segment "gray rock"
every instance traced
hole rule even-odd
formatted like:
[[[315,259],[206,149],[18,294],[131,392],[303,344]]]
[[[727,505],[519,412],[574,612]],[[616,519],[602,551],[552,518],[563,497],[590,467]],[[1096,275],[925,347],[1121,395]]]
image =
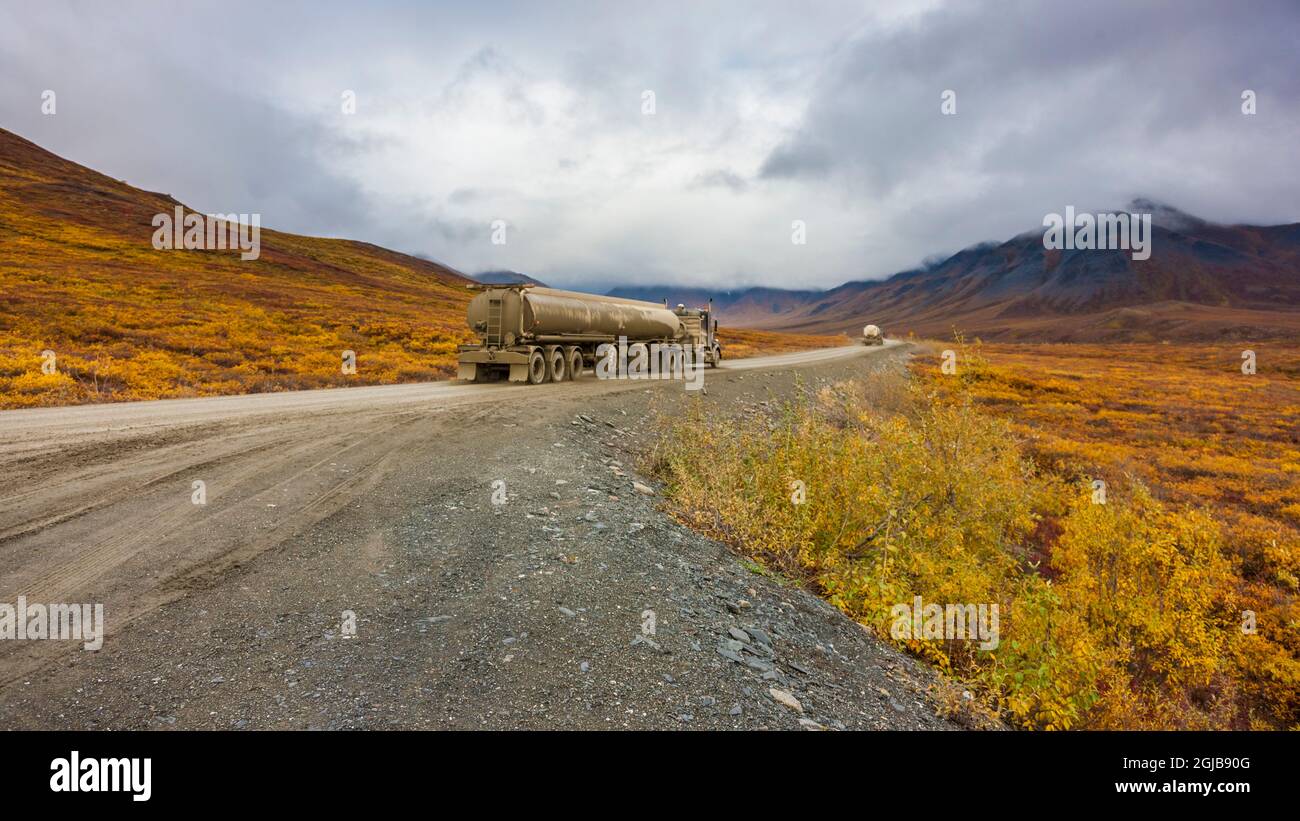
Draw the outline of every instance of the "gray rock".
[[[768,681],[775,681],[782,684],[786,684],[787,680],[784,674],[779,670],[773,669],[762,673],[761,678]]]
[[[744,659],[744,663],[748,666],[761,672],[767,672],[775,669],[774,663],[765,659],[747,656]]]
[[[722,656],[739,664],[743,664],[745,661],[739,654],[723,646],[719,646],[717,649],[717,653]]]

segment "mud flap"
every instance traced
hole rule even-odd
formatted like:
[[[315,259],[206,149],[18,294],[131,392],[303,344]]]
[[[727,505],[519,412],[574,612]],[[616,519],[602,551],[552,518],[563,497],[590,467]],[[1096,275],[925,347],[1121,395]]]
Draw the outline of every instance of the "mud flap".
[[[511,364],[508,380],[511,382],[528,382],[528,364]]]
[[[459,363],[458,368],[458,378],[463,381],[473,382],[478,381],[478,365],[474,363]]]

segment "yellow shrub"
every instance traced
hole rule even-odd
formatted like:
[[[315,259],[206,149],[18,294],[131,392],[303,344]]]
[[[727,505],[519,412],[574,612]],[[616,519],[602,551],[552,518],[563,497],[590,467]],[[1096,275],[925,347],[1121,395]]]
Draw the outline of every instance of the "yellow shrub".
[[[941,392],[922,386],[901,387],[893,376],[841,383],[779,410],[729,418],[706,418],[698,407],[684,418],[667,418],[651,459],[683,521],[817,590],[853,618],[961,680],[1014,725],[1027,728],[1284,726],[1293,719],[1300,671],[1278,625],[1297,622],[1294,613],[1268,611],[1269,628],[1259,636],[1243,637],[1239,622],[1242,583],[1220,523],[1202,509],[1156,500],[1139,479],[1115,480],[1105,501],[1097,500],[1076,456],[1044,462],[1027,454],[1011,422],[991,414],[972,401],[969,388],[998,376],[975,356],[964,357],[967,388]],[[890,635],[891,609],[918,596],[930,603],[999,605],[1001,614],[998,646],[982,650],[975,641]],[[1293,566],[1293,556],[1274,542],[1259,548],[1258,564],[1276,573]],[[1220,460],[1237,471],[1240,460]]]

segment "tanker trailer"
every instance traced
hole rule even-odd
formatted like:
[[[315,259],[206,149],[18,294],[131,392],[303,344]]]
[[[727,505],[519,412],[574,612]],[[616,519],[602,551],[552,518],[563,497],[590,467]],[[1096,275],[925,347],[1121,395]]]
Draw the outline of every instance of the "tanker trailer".
[[[865,345],[871,346],[884,344],[883,334],[880,328],[873,324],[869,324],[864,327],[862,340]]]
[[[458,377],[466,381],[485,381],[503,376],[514,382],[558,382],[577,378],[585,367],[595,364],[597,348],[604,343],[617,344],[621,336],[630,344],[676,343],[682,345],[701,344],[707,353],[714,349],[716,324],[707,313],[688,322],[661,304],[519,284],[469,286],[478,292],[467,308],[467,323],[478,337],[478,342],[458,347]]]

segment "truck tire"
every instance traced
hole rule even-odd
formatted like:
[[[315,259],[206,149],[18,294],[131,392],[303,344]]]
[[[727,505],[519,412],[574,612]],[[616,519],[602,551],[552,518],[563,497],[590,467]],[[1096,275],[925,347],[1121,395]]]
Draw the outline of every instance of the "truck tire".
[[[567,372],[567,367],[565,353],[563,348],[557,346],[548,349],[546,356],[547,364],[547,375],[550,381],[556,383],[565,381]]]
[[[722,356],[722,350],[720,346],[714,346],[712,353],[712,359],[711,366],[716,368],[720,363]]]
[[[583,355],[581,349],[577,347],[570,347],[567,351],[568,377],[571,381],[577,380],[583,371]]]
[[[528,382],[531,384],[540,384],[546,381],[547,375],[547,369],[546,360],[541,349],[534,349],[530,355],[528,366]]]

